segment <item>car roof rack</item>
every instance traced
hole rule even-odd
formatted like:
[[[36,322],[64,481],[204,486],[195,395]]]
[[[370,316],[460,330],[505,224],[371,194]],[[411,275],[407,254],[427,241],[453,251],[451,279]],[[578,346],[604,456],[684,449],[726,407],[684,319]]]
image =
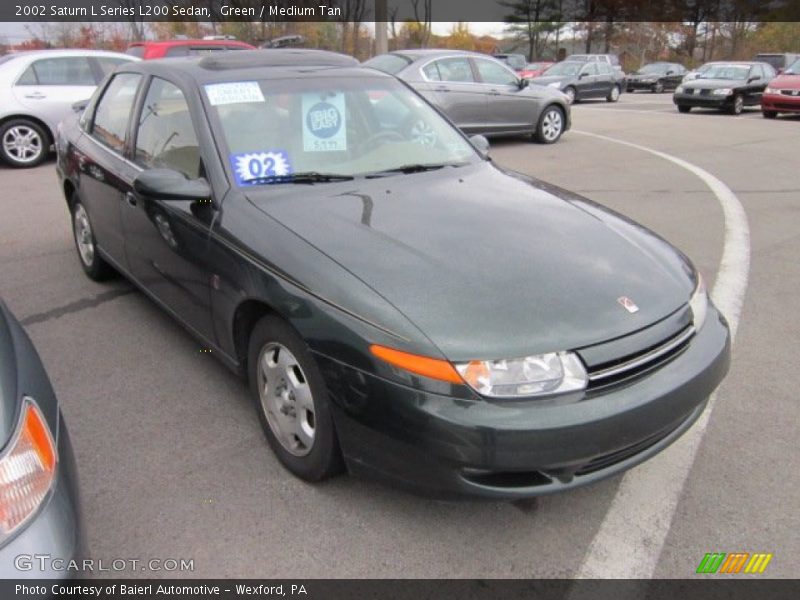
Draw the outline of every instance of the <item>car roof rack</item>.
[[[266,67],[318,66],[328,66],[349,67],[358,66],[359,62],[355,58],[342,54],[327,51],[294,48],[286,49],[243,50],[234,52],[228,52],[208,55],[199,61],[198,66],[210,70],[221,70]]]

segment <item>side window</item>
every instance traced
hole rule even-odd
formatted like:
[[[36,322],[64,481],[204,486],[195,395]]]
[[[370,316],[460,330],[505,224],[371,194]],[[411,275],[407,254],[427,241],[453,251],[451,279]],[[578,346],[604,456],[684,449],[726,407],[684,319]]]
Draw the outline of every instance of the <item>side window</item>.
[[[98,103],[94,116],[91,135],[111,148],[121,153],[124,149],[127,128],[138,87],[141,80],[141,74],[123,73],[114,76],[104,92]]]
[[[441,81],[441,76],[438,67],[437,62],[433,62],[423,67],[423,72],[425,76],[428,80],[435,81]]]
[[[134,162],[145,168],[169,168],[180,172],[193,179],[200,176],[200,154],[198,140],[192,123],[188,105],[181,90],[173,84],[160,78],[153,78],[143,105],[137,130]]]
[[[119,65],[130,62],[127,59],[104,57],[99,56],[95,58],[100,68],[103,77],[114,71]]]
[[[587,62],[581,70],[581,74],[586,74],[590,76],[593,76],[598,74],[597,62]]]
[[[760,65],[754,65],[751,70],[748,78],[763,78],[764,74],[762,69]]]
[[[436,62],[439,71],[440,77],[442,81],[459,82],[474,82],[475,80],[468,59],[464,58],[445,58]]]
[[[96,81],[89,60],[85,57],[63,57],[42,59],[35,61],[18,82],[17,85],[72,86],[96,86]]]
[[[599,73],[603,75],[613,74],[612,73],[612,68],[609,64],[605,63],[597,63],[597,68],[599,69]]]
[[[506,68],[500,64],[489,60],[477,59],[475,62],[482,81],[486,83],[504,85],[515,85],[518,81],[516,75],[512,73]]]

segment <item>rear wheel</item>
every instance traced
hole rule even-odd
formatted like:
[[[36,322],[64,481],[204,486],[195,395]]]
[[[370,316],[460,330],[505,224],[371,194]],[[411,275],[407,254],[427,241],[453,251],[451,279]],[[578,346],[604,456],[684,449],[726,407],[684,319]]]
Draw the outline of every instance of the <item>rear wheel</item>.
[[[537,142],[545,144],[551,144],[557,141],[563,133],[565,120],[563,111],[560,107],[552,105],[545,108],[538,121],[536,131],[533,137]]]
[[[778,115],[777,111],[773,111],[766,110],[762,111],[763,118],[764,117],[768,119],[775,119]]]
[[[654,85],[653,92],[659,94],[664,92],[664,86],[663,82],[659,81]]]
[[[4,161],[14,168],[28,168],[36,166],[44,161],[47,157],[50,143],[49,137],[42,127],[32,121],[25,119],[13,119],[0,127],[0,155]]]
[[[678,106],[677,104],[678,111],[681,113],[689,113],[691,110],[691,106],[680,104]]]
[[[113,268],[101,257],[97,251],[96,240],[92,228],[88,213],[77,195],[73,193],[72,200],[72,212],[73,234],[77,252],[83,270],[90,279],[97,281],[101,281],[110,277],[114,272]]]
[[[286,322],[275,316],[266,316],[257,323],[251,334],[248,352],[248,376],[252,397],[264,432],[273,451],[281,463],[295,476],[308,481],[321,481],[341,472],[343,465],[326,390],[321,373],[305,342]]]
[[[618,85],[614,85],[611,89],[609,93],[605,99],[609,102],[618,102],[620,95],[620,88]]]

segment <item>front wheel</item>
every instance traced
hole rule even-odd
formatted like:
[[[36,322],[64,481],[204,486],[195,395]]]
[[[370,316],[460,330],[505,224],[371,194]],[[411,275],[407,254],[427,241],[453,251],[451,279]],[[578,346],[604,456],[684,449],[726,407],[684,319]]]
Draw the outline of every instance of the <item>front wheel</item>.
[[[274,316],[266,316],[257,323],[250,337],[248,353],[248,376],[251,393],[264,432],[273,451],[281,463],[298,478],[314,482],[329,478],[341,471],[343,466],[325,384],[316,362],[302,338],[284,321]]]
[[[737,94],[733,99],[733,101],[729,109],[729,112],[734,115],[739,115],[743,112],[744,104],[744,100],[742,96]]]
[[[611,89],[609,93],[605,99],[609,102],[618,102],[620,95],[620,88],[618,85],[614,85]]]
[[[73,193],[72,200],[72,213],[73,235],[80,263],[86,275],[94,281],[102,281],[114,274],[113,268],[98,254],[96,241],[87,210],[83,205],[77,195]]]
[[[562,109],[554,105],[546,107],[539,118],[534,136],[535,141],[545,144],[551,144],[556,142],[562,135],[564,128],[565,118]]]
[[[47,157],[49,146],[49,137],[42,127],[32,121],[25,119],[14,119],[5,123],[0,129],[0,156],[10,166],[18,168],[28,168],[36,166],[43,162]]]
[[[769,119],[775,119],[778,115],[777,111],[773,111],[765,110],[762,113],[763,117]]]
[[[681,113],[689,113],[691,110],[691,106],[679,104],[678,106],[677,104],[678,111]]]

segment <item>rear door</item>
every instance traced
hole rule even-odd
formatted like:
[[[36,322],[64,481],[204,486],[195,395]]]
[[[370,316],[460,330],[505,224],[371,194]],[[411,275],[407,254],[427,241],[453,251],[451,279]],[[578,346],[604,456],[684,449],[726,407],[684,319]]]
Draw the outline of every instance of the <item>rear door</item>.
[[[422,74],[426,84],[423,94],[444,112],[462,130],[472,133],[486,132],[490,130],[488,123],[488,99],[481,86],[477,81],[468,57],[447,57],[432,61],[422,66]]]
[[[124,201],[128,183],[135,174],[135,169],[125,157],[129,141],[129,125],[135,101],[143,76],[136,73],[118,73],[111,78],[99,98],[87,127],[87,135],[83,135],[77,142],[78,160],[80,175],[78,192],[87,210],[98,245],[104,253],[120,266],[127,269],[120,215],[121,205]]]
[[[482,58],[473,58],[472,61],[476,68],[480,80],[478,84],[487,101],[487,124],[494,131],[520,130],[530,127],[535,112],[534,99],[520,87],[518,77],[512,70],[496,61]]]
[[[53,130],[65,118],[71,114],[73,103],[90,98],[97,86],[97,78],[88,57],[83,56],[42,58],[34,60],[16,81],[13,87],[13,93],[18,102],[33,114],[46,122]]]
[[[597,71],[595,91],[598,96],[604,97],[608,95],[613,87],[616,83],[616,78],[614,69],[609,63],[596,63]]]

